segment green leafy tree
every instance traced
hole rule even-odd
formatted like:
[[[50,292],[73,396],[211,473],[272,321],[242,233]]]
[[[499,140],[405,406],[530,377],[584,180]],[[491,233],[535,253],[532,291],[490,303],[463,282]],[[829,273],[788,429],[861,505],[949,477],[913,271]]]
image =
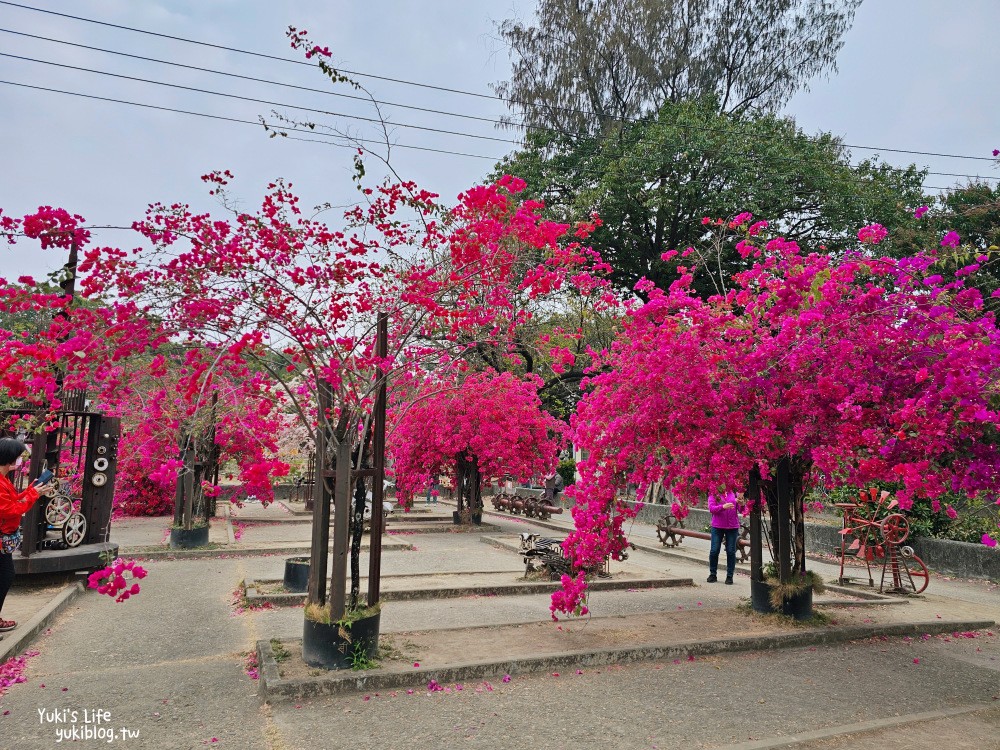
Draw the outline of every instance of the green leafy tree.
[[[936,270],[946,275],[970,266],[975,266],[976,273],[972,275],[969,284],[980,290],[987,308],[1000,313],[1000,299],[992,296],[1000,287],[1000,186],[979,181],[957,186],[928,201],[926,206],[917,211],[918,216],[891,232],[885,246],[886,251],[896,257],[904,257],[923,249],[936,248]]]
[[[714,96],[721,112],[774,111],[812,78],[835,69],[835,61],[860,0],[590,0],[539,0],[534,26],[511,18],[497,27],[513,58],[511,79],[494,87],[529,127],[558,129],[569,134],[596,134],[615,129],[618,123],[655,114],[666,103]]]
[[[644,276],[663,288],[677,277],[677,260],[662,261],[663,252],[702,245],[710,234],[702,218],[728,218],[734,207],[771,222],[771,228],[796,240],[833,247],[856,242],[857,228],[877,220],[891,231],[914,223],[913,210],[925,201],[921,186],[925,173],[914,166],[899,170],[871,159],[852,166],[849,151],[832,134],[807,135],[790,119],[768,114],[736,114],[723,112],[715,96],[697,100],[663,104],[655,118],[623,125],[616,134],[573,138],[548,131],[531,133],[527,147],[501,163],[496,172],[517,174],[527,181],[529,191],[545,202],[551,215],[562,218],[596,212],[603,222],[590,242],[614,268],[617,283],[629,290]],[[695,279],[695,287],[704,295],[723,291],[733,273],[747,266],[731,246],[721,248]]]

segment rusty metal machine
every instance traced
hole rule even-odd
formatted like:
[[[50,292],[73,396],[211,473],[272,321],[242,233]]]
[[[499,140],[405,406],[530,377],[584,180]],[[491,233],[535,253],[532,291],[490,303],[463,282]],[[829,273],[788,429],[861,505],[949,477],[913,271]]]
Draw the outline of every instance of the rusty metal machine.
[[[891,593],[920,594],[928,587],[929,571],[926,565],[910,546],[903,544],[909,536],[909,523],[905,515],[898,511],[898,501],[887,492],[872,488],[860,493],[857,503],[834,503],[842,511],[844,527],[841,532],[841,564],[838,582],[844,584],[851,580],[845,574],[845,565],[849,557],[864,561],[870,586],[874,587],[872,563],[882,562],[879,591]],[[853,542],[847,543],[847,536],[853,537]]]

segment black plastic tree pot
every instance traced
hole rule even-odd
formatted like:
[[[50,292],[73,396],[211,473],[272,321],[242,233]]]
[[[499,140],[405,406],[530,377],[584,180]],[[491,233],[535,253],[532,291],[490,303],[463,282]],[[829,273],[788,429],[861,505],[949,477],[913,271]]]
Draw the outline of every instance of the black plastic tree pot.
[[[208,544],[209,536],[209,527],[206,525],[187,530],[182,528],[171,528],[169,547],[172,549],[186,549],[204,546]]]
[[[476,525],[482,525],[482,515],[483,515],[481,510],[472,513],[471,516],[472,523]]]
[[[809,620],[813,615],[813,589],[809,587],[797,594],[784,600],[780,610],[781,614],[792,616],[795,620]],[[770,598],[771,586],[765,582],[751,580],[751,605],[753,611],[763,613],[772,613],[780,611],[773,607]]]
[[[286,591],[298,593],[306,592],[308,588],[308,581],[310,569],[310,557],[293,557],[286,559],[284,571],[283,585]]]
[[[342,626],[337,623],[325,624],[305,619],[302,646],[303,659],[308,666],[326,669],[350,669],[358,659],[374,660],[378,650],[380,611],[374,614],[356,620],[350,624]]]
[[[755,580],[751,578],[750,584],[751,600],[751,607],[754,612],[763,613],[771,613],[775,611],[770,601],[770,592],[771,588],[766,582]]]

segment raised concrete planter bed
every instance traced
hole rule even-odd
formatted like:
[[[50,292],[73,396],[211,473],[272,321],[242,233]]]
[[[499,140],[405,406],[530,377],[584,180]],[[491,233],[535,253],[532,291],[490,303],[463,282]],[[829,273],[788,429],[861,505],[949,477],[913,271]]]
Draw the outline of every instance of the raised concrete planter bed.
[[[283,679],[270,641],[257,641],[257,651],[260,674],[259,695],[265,701],[300,700],[320,696],[362,691],[380,691],[410,687],[421,689],[431,680],[443,684],[487,679],[498,680],[504,675],[521,675],[634,662],[695,658],[716,654],[827,645],[875,637],[898,637],[995,628],[993,621],[977,621],[925,622],[821,628],[800,628],[762,635],[679,642],[649,642],[628,647],[591,649],[491,658],[487,655],[476,661],[458,662],[432,667],[410,668],[409,664],[361,671],[341,670],[295,679]],[[442,639],[458,638],[471,629],[434,631]],[[298,639],[289,639],[281,643],[298,647]],[[470,645],[470,655],[478,652]]]
[[[559,581],[518,581],[519,571],[506,572],[433,574],[416,574],[381,577],[381,601],[394,601],[457,598],[469,596],[507,596],[551,593],[560,587]],[[689,578],[647,577],[622,577],[609,579],[596,579],[587,585],[590,591],[614,591],[693,586],[693,580]],[[246,581],[246,599],[253,606],[259,606],[267,602],[274,606],[297,606],[305,603],[305,593],[274,591],[282,582],[276,579]],[[427,582],[441,583],[444,578],[444,585],[428,586]],[[454,585],[447,585],[447,579],[454,578]],[[363,577],[360,582],[363,589],[367,579]],[[471,579],[476,582],[463,584]]]

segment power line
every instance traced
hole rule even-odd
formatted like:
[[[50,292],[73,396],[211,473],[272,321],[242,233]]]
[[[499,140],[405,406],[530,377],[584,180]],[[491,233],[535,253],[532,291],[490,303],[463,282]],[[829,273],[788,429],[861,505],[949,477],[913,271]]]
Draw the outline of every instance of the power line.
[[[185,69],[260,83],[380,105],[399,108],[452,117],[484,122],[494,125],[501,125],[501,121],[493,118],[393,102],[278,81],[172,61],[93,46],[4,28],[0,28],[0,32],[113,55]],[[529,129],[540,130],[570,134],[565,131],[551,128],[518,124]]]
[[[73,96],[81,98],[122,104],[144,108],[240,124],[252,125],[276,131],[301,133],[315,135],[315,131],[292,127],[282,127],[266,126],[261,122],[168,107],[76,92],[11,81],[0,80],[0,84],[9,85],[30,89]],[[487,160],[495,163],[501,160],[499,157],[404,144],[389,144],[393,148],[398,148]],[[354,150],[357,146],[319,139],[288,136],[289,139]],[[339,137],[357,143],[378,143],[385,146],[384,142],[346,136],[330,136]],[[952,190],[952,187],[924,185],[925,190]],[[683,185],[702,184],[696,181],[689,181]]]
[[[200,41],[143,29],[73,15],[0,0],[0,5],[6,5],[30,11],[48,14],[88,23],[197,45],[275,61],[315,67],[313,63],[301,60],[283,57]],[[481,98],[504,101],[499,97],[491,94],[485,94],[389,77],[337,68],[338,72],[380,80]]]
[[[34,7],[12,2],[8,0],[0,0],[0,4],[35,12],[58,16],[78,21],[127,31],[270,60],[314,67],[311,62],[283,57],[222,45],[162,33]],[[337,68],[342,73],[469,96],[528,106],[542,106],[537,103],[503,99],[502,97],[367,73]],[[986,157],[853,144],[841,143],[844,148],[945,158],[985,161],[994,161],[992,157]],[[721,130],[702,126],[689,125],[683,127],[718,132],[726,132]],[[588,114],[585,110],[563,107],[555,107],[569,112]],[[642,122],[643,118],[614,118],[623,122]]]
[[[268,126],[261,122],[168,107],[70,91],[4,80],[0,80],[0,84],[10,85],[30,89],[73,96],[88,99],[123,104],[133,106],[235,123],[252,125],[276,131],[283,131],[315,134],[315,131],[291,127],[280,127]],[[500,159],[480,155],[404,144],[388,144],[392,147],[483,159],[489,159],[495,162]],[[359,143],[378,143],[385,146],[384,142],[348,136],[334,136]],[[325,142],[329,145],[352,149],[357,148],[351,145]]]
[[[273,106],[280,107],[380,124],[390,124],[394,126],[444,134],[523,146],[523,142],[494,137],[398,122],[388,122],[379,119],[307,107],[206,89],[105,71],[0,52],[0,57],[4,57],[127,80],[189,91]]]
[[[388,123],[380,119],[325,110],[269,100],[160,81],[145,78],[23,56],[0,52],[0,57],[4,57],[115,78],[227,98],[339,117],[377,124],[389,124],[398,127],[501,143],[524,147],[524,142],[407,123],[395,122]],[[772,159],[798,164],[823,164],[816,160],[791,157],[773,157]],[[963,177],[971,179],[1000,179],[966,174],[932,172],[927,170],[928,175]],[[466,154],[475,158],[490,159],[493,157]],[[686,144],[670,142],[677,147],[682,147]],[[120,100],[113,100],[119,103],[130,103]],[[600,140],[608,140],[607,135]],[[747,153],[751,158],[756,155]],[[649,143],[641,140],[640,143]]]

